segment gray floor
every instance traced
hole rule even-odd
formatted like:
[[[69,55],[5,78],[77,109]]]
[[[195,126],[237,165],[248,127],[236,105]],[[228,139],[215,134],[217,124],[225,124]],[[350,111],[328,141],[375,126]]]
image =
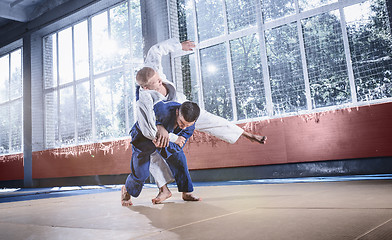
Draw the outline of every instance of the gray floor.
[[[318,182],[299,182],[271,184],[253,182],[222,185],[200,185],[195,188],[195,193],[204,199],[200,202],[183,202],[175,187],[170,187],[174,195],[165,204],[151,205],[151,199],[156,195],[156,188],[146,186],[139,198],[133,200],[134,206],[124,208],[120,204],[120,188],[116,187],[92,190],[64,191],[67,189],[51,189],[50,194],[47,190],[37,189],[4,192],[0,194],[0,237],[5,240],[30,239],[144,239],[310,239],[392,239],[392,180],[358,180],[360,181]]]

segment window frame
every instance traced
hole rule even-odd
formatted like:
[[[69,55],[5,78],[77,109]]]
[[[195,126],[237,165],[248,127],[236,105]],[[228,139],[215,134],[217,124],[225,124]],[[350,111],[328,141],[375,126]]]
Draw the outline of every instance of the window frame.
[[[119,73],[126,74],[130,74],[129,78],[123,79],[124,89],[124,95],[125,122],[126,128],[124,132],[128,133],[133,123],[134,119],[130,119],[131,114],[135,119],[136,113],[136,99],[128,100],[135,90],[134,77],[134,73],[136,68],[143,63],[143,59],[139,59],[133,56],[131,51],[134,43],[132,37],[131,13],[130,8],[132,0],[118,0],[109,5],[102,2],[102,8],[88,9],[75,14],[75,20],[71,23],[64,21],[65,24],[57,23],[51,26],[49,31],[42,32],[40,35],[42,39],[42,52],[44,55],[45,47],[45,43],[44,38],[56,35],[56,56],[57,60],[55,62],[57,72],[53,72],[53,75],[56,80],[55,86],[49,87],[45,87],[45,83],[42,84],[43,102],[43,148],[47,149],[72,146],[106,141],[110,141],[116,139],[124,139],[128,136],[118,137],[110,137],[102,139],[98,137],[96,122],[95,117],[96,112],[95,103],[96,99],[94,85],[95,80],[100,78],[112,76]],[[113,66],[106,70],[95,73],[94,70],[93,59],[92,20],[95,16],[107,12],[108,33],[110,37],[110,26],[112,22],[110,18],[111,10],[124,4],[126,5],[128,18],[126,27],[129,34],[129,49],[130,59],[119,66]],[[70,144],[61,143],[60,120],[60,91],[71,86],[73,90],[73,96],[74,112],[73,116],[74,122],[74,131],[73,142]],[[90,89],[90,108],[91,130],[91,141],[80,141],[79,136],[77,120],[78,115],[77,104],[77,86],[85,83],[89,81]],[[85,21],[87,22],[88,48],[88,60],[89,68],[87,77],[76,79],[75,68],[75,46],[74,29],[76,25]],[[72,35],[72,63],[73,67],[72,71],[72,81],[62,84],[59,81],[59,71],[58,36],[60,32],[71,27]],[[56,130],[58,137],[54,139],[54,143],[48,144],[47,131],[48,126],[46,121],[47,111],[45,96],[52,93],[57,94],[57,99],[55,104],[57,105],[57,111],[56,115],[58,119]],[[43,79],[45,79],[45,72],[43,72]],[[132,83],[125,81],[131,79]]]
[[[226,58],[231,60],[229,44],[231,40],[237,39],[254,34],[259,34],[259,39],[261,60],[267,111],[267,115],[261,117],[238,120],[238,116],[236,107],[235,94],[233,90],[233,72],[231,68],[230,60],[228,60],[228,68],[232,94],[233,121],[238,123],[252,121],[285,117],[288,116],[313,113],[350,107],[354,107],[392,101],[392,98],[375,99],[368,101],[358,101],[353,69],[350,52],[347,27],[343,8],[368,1],[366,0],[338,0],[335,2],[304,11],[300,11],[299,4],[299,0],[294,0],[295,6],[295,14],[275,19],[267,22],[263,22],[260,0],[255,0],[257,4],[256,18],[257,24],[231,33],[228,30],[226,4],[225,0],[222,7],[225,13],[224,35],[215,37],[199,42],[197,31],[197,13],[195,0],[192,0],[192,13],[193,17],[192,21],[195,39],[196,46],[193,52],[176,52],[171,55],[172,69],[172,73],[176,72],[175,60],[181,57],[193,54],[195,55],[196,69],[196,80],[199,87],[198,96],[199,105],[204,108],[203,84],[201,72],[200,50],[219,44],[226,44]],[[342,33],[344,52],[347,67],[348,81],[350,89],[351,99],[349,102],[338,105],[315,107],[312,101],[307,63],[302,25],[301,21],[321,14],[330,12],[335,10],[339,11],[340,26]],[[305,85],[306,109],[293,112],[274,114],[267,55],[266,45],[265,32],[274,28],[286,25],[294,22],[297,26],[299,40],[303,74]],[[177,19],[171,17],[170,32],[172,37],[179,37],[177,5],[177,0],[170,0],[169,9],[169,15],[174,13]],[[178,86],[182,86],[181,80],[176,78],[176,74],[173,74],[174,83]],[[182,91],[182,89],[177,90]]]
[[[8,93],[7,100],[1,103],[0,102],[0,106],[4,106],[10,109],[12,104],[16,102],[21,102],[21,110],[20,108],[21,116],[21,128],[19,132],[20,136],[20,151],[11,151],[12,145],[12,139],[11,128],[6,129],[9,135],[8,138],[8,143],[9,147],[6,152],[0,154],[0,156],[23,153],[24,149],[23,126],[23,86],[23,47],[22,40],[20,40],[1,48],[0,49],[0,58],[4,57],[8,55]],[[11,88],[11,81],[12,57],[12,53],[17,52],[15,51],[20,51],[20,62],[21,70],[20,68],[21,84],[21,91],[19,96],[11,98],[10,92]],[[11,112],[9,112],[8,116],[8,123],[11,123],[12,117]]]

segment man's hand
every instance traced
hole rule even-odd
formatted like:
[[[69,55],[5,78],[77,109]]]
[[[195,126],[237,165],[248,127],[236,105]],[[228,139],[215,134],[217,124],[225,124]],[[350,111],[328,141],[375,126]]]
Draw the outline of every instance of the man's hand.
[[[161,125],[157,125],[157,133],[156,137],[153,141],[156,147],[161,148],[167,147],[169,144],[169,135],[166,129]]]
[[[192,51],[195,46],[194,42],[189,40],[185,41],[181,43],[182,47],[182,50],[187,51]]]
[[[176,144],[182,148],[184,145],[186,140],[187,139],[181,136],[179,136],[175,142],[175,144]]]

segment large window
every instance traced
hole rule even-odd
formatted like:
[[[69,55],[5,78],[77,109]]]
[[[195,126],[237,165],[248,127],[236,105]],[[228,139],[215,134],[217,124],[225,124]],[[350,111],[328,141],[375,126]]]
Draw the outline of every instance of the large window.
[[[108,9],[78,23],[44,37],[44,69],[45,133],[45,148],[51,148],[107,140],[127,136],[130,128],[134,121],[134,72],[143,64],[140,2],[136,0],[130,0]]]
[[[172,56],[176,84],[191,100],[198,101],[206,110],[231,120],[238,120],[296,114],[300,112],[318,111],[345,106],[356,106],[370,102],[390,101],[392,97],[392,41],[390,25],[385,0],[349,0],[345,1],[331,0],[315,0],[311,1],[299,0],[237,0],[172,0],[170,12],[179,18],[172,18],[172,35],[183,41],[188,39],[196,41],[197,46],[194,52],[183,52]]]
[[[22,49],[20,48],[0,57],[0,135],[0,154],[4,154],[19,153],[23,151],[22,147],[23,143],[23,100],[22,77]]]
[[[357,93],[358,101],[367,101],[375,99],[389,98],[392,97],[392,42],[390,24],[388,20],[388,14],[384,5],[383,1],[371,2],[366,2],[343,8],[346,16],[347,28],[353,71]]]

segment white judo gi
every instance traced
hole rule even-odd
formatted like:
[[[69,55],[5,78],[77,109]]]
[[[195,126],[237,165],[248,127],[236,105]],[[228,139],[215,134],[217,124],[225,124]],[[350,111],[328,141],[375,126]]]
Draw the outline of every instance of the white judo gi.
[[[160,101],[175,101],[181,103],[187,100],[184,94],[177,92],[174,84],[168,81],[162,70],[162,63],[161,65],[162,56],[167,55],[168,53],[182,50],[182,45],[177,39],[172,38],[152,46],[148,52],[145,62],[145,66],[152,68],[157,72],[168,90],[167,97],[154,90],[145,90],[142,88],[139,89],[139,99],[137,102],[137,119],[141,131],[144,136],[152,140],[155,139],[157,131],[155,114],[153,108],[156,103]],[[195,126],[196,130],[208,133],[220,139],[230,143],[235,143],[244,131],[243,129],[225,119],[202,110]],[[150,168],[150,172],[154,178],[159,188],[174,181],[172,174],[169,167],[163,158],[156,152],[151,155]],[[169,141],[174,142],[177,140],[178,136],[172,133],[169,133]]]

